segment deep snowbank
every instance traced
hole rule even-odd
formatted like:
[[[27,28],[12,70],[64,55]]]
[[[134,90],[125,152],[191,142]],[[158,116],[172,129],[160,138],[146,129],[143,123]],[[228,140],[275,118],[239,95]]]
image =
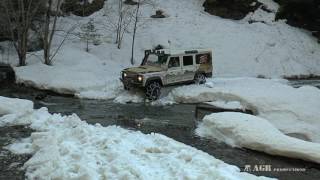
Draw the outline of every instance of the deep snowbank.
[[[24,164],[27,179],[181,179],[241,179],[245,180],[250,179],[270,179],[263,177],[259,177],[246,173],[240,172],[239,168],[227,164],[203,152],[191,147],[159,134],[145,134],[138,132],[128,130],[115,126],[103,127],[98,124],[94,125],[90,125],[80,119],[74,114],[70,116],[62,116],[58,114],[50,115],[45,107],[31,112],[27,112],[22,116],[9,118],[11,121],[5,125],[13,125],[18,121],[28,125],[36,131],[29,137],[7,147],[10,150],[15,153],[30,153],[34,155]],[[9,122],[4,115],[0,120],[0,125],[3,125],[2,121]]]
[[[72,47],[67,46],[57,54],[57,61],[54,61],[54,66],[48,66],[36,61],[36,57],[33,58],[28,66],[20,67],[15,68],[17,83],[22,83],[42,89],[52,90],[60,93],[75,94],[79,92],[86,92],[87,90],[94,91],[97,89],[111,93],[109,98],[114,98],[117,90],[120,86],[120,82],[118,82],[119,73],[121,66],[115,62],[109,61],[105,62],[93,55]]]
[[[272,0],[260,0],[273,12],[269,13],[260,9],[248,15],[244,20],[234,21],[210,15],[203,11],[202,1],[186,0],[182,1],[170,0],[158,0],[141,6],[141,17],[136,39],[135,58],[136,64],[140,63],[144,49],[149,49],[159,44],[169,47],[168,39],[171,43],[171,48],[178,49],[209,48],[213,49],[214,76],[254,76],[263,75],[269,77],[274,77],[307,74],[320,74],[320,46],[308,32],[289,26],[282,21],[274,22],[274,15],[278,7]],[[44,66],[40,61],[42,53],[38,52],[33,56],[28,57],[28,66],[15,68],[18,82],[44,89],[50,89],[58,92],[76,94],[80,97],[85,98],[107,99],[116,97],[120,91],[121,85],[118,79],[120,71],[125,67],[129,66],[131,47],[131,34],[125,34],[121,50],[117,49],[114,43],[115,35],[114,31],[110,26],[110,19],[116,20],[117,0],[107,0],[105,10],[101,10],[90,16],[81,18],[73,16],[63,18],[61,28],[69,27],[75,23],[78,27],[88,22],[90,18],[94,19],[97,32],[102,35],[101,39],[102,44],[96,46],[90,45],[90,53],[84,51],[85,44],[76,37],[72,36],[66,41],[62,49],[55,58],[52,66]],[[169,17],[161,19],[153,19],[149,17],[154,14],[156,9],[162,9]],[[58,45],[62,35],[55,36],[54,48]],[[250,20],[266,22],[264,23],[258,22],[249,24]],[[77,27],[73,34],[80,32]]]
[[[320,163],[320,143],[313,143],[290,137],[285,135],[272,125],[271,123],[264,119],[250,115],[240,113],[228,112],[222,113],[215,113],[204,117],[203,121],[196,130],[197,134],[204,137],[214,138],[233,146],[243,147],[268,153],[273,155],[277,155],[301,159]]]
[[[236,78],[232,79],[220,78],[215,78],[210,80],[207,84],[201,86],[197,85],[183,86],[175,89],[165,98],[161,100],[161,103],[192,103],[212,101],[239,101],[242,106],[252,110],[256,115],[268,120],[270,122],[277,128],[286,134],[293,133],[305,135],[307,138],[314,142],[320,142],[320,120],[319,122],[320,113],[319,109],[320,105],[320,90],[314,87],[306,86],[299,88],[295,88],[288,86],[284,80],[274,80],[250,78]]]

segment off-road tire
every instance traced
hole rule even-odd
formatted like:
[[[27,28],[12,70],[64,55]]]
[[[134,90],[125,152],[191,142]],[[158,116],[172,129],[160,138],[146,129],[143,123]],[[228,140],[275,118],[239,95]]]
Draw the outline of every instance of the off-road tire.
[[[206,76],[202,73],[197,73],[194,78],[194,82],[197,84],[204,84],[206,81]]]
[[[156,81],[151,81],[153,82],[148,83],[146,87],[145,88],[145,94],[147,99],[151,101],[155,101],[156,100],[160,97],[161,91],[161,87],[160,83]]]

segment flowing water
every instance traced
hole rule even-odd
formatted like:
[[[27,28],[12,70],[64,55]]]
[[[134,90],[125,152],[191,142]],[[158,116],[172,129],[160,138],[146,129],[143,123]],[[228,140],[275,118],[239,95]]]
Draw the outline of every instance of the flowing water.
[[[63,96],[49,92],[42,91],[10,84],[0,88],[0,96],[14,97],[32,100],[35,104],[35,108],[46,107],[53,113],[70,114],[75,113],[82,119],[92,124],[99,123],[104,126],[113,125],[117,125],[125,128],[137,130],[147,133],[154,132],[163,134],[176,140],[189,145],[206,152],[230,164],[237,165],[242,171],[246,165],[270,165],[274,168],[305,168],[306,172],[278,172],[272,171],[262,172],[264,171],[250,172],[254,174],[266,176],[282,179],[298,180],[303,179],[320,179],[320,165],[299,160],[269,155],[259,152],[245,149],[233,148],[222,143],[216,141],[198,137],[193,133],[197,122],[194,117],[196,104],[186,104],[166,106],[152,106],[148,104],[141,103],[123,104],[118,104],[111,101],[103,101],[78,99],[73,97]],[[18,156],[13,154],[2,148],[6,145],[12,143],[15,139],[29,136],[31,132],[30,128],[19,126],[14,127],[6,127],[0,128],[0,179],[24,179],[24,171],[20,169],[24,162],[31,156]],[[305,85],[306,83],[294,82],[293,86]],[[319,80],[317,84],[313,82],[309,85],[319,85]]]

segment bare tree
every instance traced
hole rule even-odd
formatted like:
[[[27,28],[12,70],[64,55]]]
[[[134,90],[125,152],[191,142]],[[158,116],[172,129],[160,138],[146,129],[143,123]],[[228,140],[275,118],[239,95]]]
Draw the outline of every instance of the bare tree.
[[[132,39],[132,43],[131,56],[131,63],[133,66],[134,62],[134,51],[135,39],[137,28],[137,26],[139,18],[138,15],[139,17],[140,2],[140,0],[138,0],[137,5],[135,16],[134,27]]]
[[[52,60],[51,51],[53,37],[56,31],[57,20],[59,15],[60,8],[62,1],[63,0],[56,0],[55,4],[54,5],[53,0],[47,0],[47,2],[44,20],[44,26],[40,32],[42,39],[43,43],[44,55],[44,62],[46,65],[50,65],[52,64]],[[51,16],[53,13],[53,17]]]
[[[123,4],[123,1],[121,0],[119,0],[118,11],[118,19],[116,33],[116,42],[118,49],[120,49],[122,44],[122,42],[125,32],[128,32],[128,28],[130,25],[134,17],[133,15],[134,11],[133,10],[130,6],[126,6],[126,8]]]
[[[118,48],[119,48],[119,44],[118,43],[120,42],[120,38],[122,26],[123,18],[124,15],[123,10],[123,2],[124,1],[120,0],[118,2],[118,19],[116,33],[116,43],[118,44]]]
[[[8,27],[12,41],[19,58],[19,65],[21,66],[25,66],[26,64],[26,56],[28,48],[28,37],[30,28],[34,17],[37,12],[39,7],[41,3],[39,0],[1,0],[1,5],[4,9],[8,23]]]
[[[118,48],[120,49],[123,41],[124,34],[129,32],[129,27],[132,22],[134,18],[134,10],[135,10],[132,5],[125,5],[122,0],[117,0],[118,2],[116,9],[113,7],[107,7],[106,5],[104,17],[106,15],[106,19],[105,28],[113,33],[115,32],[116,36],[115,43],[116,43]],[[115,15],[109,12],[113,12],[117,15]]]
[[[141,25],[144,23],[140,23],[141,21],[142,15],[141,17],[140,11],[141,5],[145,4],[146,5],[150,5],[154,7],[155,7],[154,3],[152,1],[148,0],[138,0],[136,3],[137,6],[135,10],[134,19],[134,24],[132,38],[131,55],[131,59],[130,59],[132,66],[134,63],[134,51],[135,41],[137,29],[138,29],[140,25]],[[137,24],[141,24],[139,25]]]
[[[76,25],[71,26],[68,30],[58,30],[57,27],[58,21],[60,14],[60,9],[61,5],[63,2],[63,0],[46,0],[46,5],[43,22],[40,23],[40,27],[38,29],[38,33],[39,33],[41,37],[43,42],[44,58],[44,64],[48,65],[52,65],[53,61],[53,60],[55,56],[61,48],[64,43],[76,27]],[[60,31],[65,35],[59,36],[63,38],[62,39],[59,45],[54,49],[52,48],[52,44],[54,36],[55,35],[56,35],[58,31]]]

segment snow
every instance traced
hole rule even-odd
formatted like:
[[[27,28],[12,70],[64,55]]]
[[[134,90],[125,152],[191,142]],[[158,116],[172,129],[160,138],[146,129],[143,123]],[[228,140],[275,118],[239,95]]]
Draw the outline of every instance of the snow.
[[[32,59],[31,63],[27,66],[21,67],[16,67],[15,71],[17,75],[16,79],[17,83],[22,83],[37,87],[41,89],[49,89],[61,93],[74,94],[82,92],[86,93],[90,90],[91,91],[98,89],[103,89],[109,93],[112,98],[117,91],[117,89],[121,87],[118,81],[119,73],[121,69],[118,64],[111,62],[105,62],[91,54],[83,52],[79,49],[66,46],[66,47],[59,52],[57,56],[57,61],[54,61],[54,66],[48,66],[36,61],[36,59]]]
[[[144,102],[143,93],[144,92],[138,92],[140,91],[134,92],[126,91],[122,93],[117,96],[114,100],[115,103],[125,104],[128,103],[139,103]]]
[[[320,113],[319,109],[320,105],[320,90],[314,87],[308,86],[297,88],[290,87],[285,80],[276,80],[252,78],[214,78],[212,79],[208,79],[207,85],[198,85],[182,86],[175,89],[166,97],[159,101],[163,104],[182,103],[195,103],[213,101],[236,101],[240,102],[242,106],[253,111],[255,115],[266,119],[277,128],[286,134],[292,133],[301,134],[305,136],[313,142],[320,142],[320,120],[319,122]]]
[[[26,100],[14,98],[9,98],[0,96],[0,117],[1,115],[12,114],[18,114],[22,113],[22,114],[26,112],[34,110],[33,109],[33,102]]]
[[[271,124],[268,120],[247,114],[232,112],[224,112],[222,113],[214,113],[204,117],[203,121],[196,130],[197,134],[201,136],[215,138],[224,142],[232,146],[243,147],[268,153],[274,155],[287,156],[285,157],[297,158],[318,163],[320,163],[320,144],[305,141],[285,135]]]
[[[139,64],[143,56],[143,51],[161,44],[170,49],[190,49],[209,48],[213,50],[214,77],[229,76],[247,76],[254,77],[261,75],[268,77],[276,77],[306,74],[320,74],[320,46],[314,37],[304,30],[292,27],[281,21],[274,22],[274,15],[278,8],[277,4],[270,0],[259,0],[273,12],[269,13],[259,9],[242,20],[236,21],[220,18],[209,14],[203,11],[202,1],[187,0],[183,1],[167,0],[160,0],[141,5],[141,19],[137,33],[135,48],[135,63]],[[79,98],[113,99],[119,95],[123,90],[118,78],[120,72],[123,68],[131,66],[129,62],[131,53],[131,31],[125,35],[121,49],[117,49],[114,43],[115,37],[114,28],[112,28],[112,19],[116,19],[117,0],[110,0],[106,2],[105,9],[99,11],[88,17],[77,17],[72,15],[60,19],[59,24],[59,29],[70,29],[73,25],[77,25],[75,29],[67,39],[53,62],[53,66],[43,65],[41,61],[42,55],[41,51],[28,55],[28,67],[16,67],[17,82],[43,89],[49,89],[61,93],[74,94]],[[79,33],[81,25],[86,23],[93,18],[97,31],[101,35],[101,44],[96,46],[90,44],[90,52],[84,52],[85,44],[79,38],[72,35]],[[158,9],[162,9],[169,17],[161,19],[154,19],[149,17]],[[54,37],[54,48],[58,46],[64,34],[59,34]],[[266,23],[260,22],[249,24],[249,19],[259,21],[265,21]]]
[[[227,109],[239,109],[243,110],[246,108],[244,107],[243,107],[239,101],[214,101],[212,102],[205,102],[205,104],[208,104],[213,106],[222,108]]]
[[[34,131],[30,137],[20,140],[6,147],[14,153],[22,154],[31,152],[32,156],[23,166],[26,171],[26,178],[29,179],[232,179],[236,180],[241,179],[270,179],[263,177],[258,177],[244,172],[240,172],[239,168],[225,163],[206,153],[162,135],[153,133],[149,134],[144,134],[140,132],[128,130],[114,126],[103,127],[98,124],[94,125],[90,125],[80,119],[77,115],[63,116],[59,114],[55,114],[51,115],[45,107],[31,112],[25,112],[23,116],[18,117],[20,122],[26,122]],[[11,125],[18,121],[14,118],[11,118]],[[5,124],[1,121],[9,121],[2,117],[0,124]]]

